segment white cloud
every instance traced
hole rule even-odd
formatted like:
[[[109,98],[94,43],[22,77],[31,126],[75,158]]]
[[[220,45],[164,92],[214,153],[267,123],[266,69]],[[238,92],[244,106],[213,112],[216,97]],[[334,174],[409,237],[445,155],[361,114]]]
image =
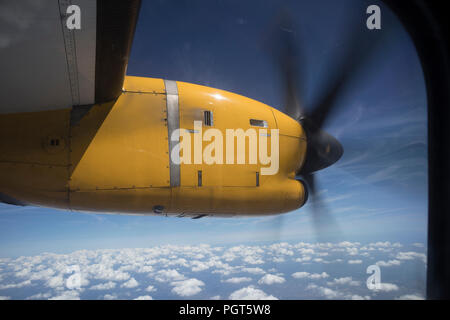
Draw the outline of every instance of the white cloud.
[[[251,278],[247,277],[234,277],[226,280],[222,280],[222,282],[228,283],[232,283],[236,284],[244,282],[248,282],[252,280]]]
[[[282,257],[274,257],[273,260],[273,262],[280,263],[285,262],[285,259]]]
[[[253,274],[264,274],[265,272],[264,270],[258,267],[253,267],[255,268],[242,268],[242,272],[247,272]]]
[[[108,290],[112,289],[116,287],[116,283],[115,282],[109,281],[109,282],[98,284],[90,287],[89,290]]]
[[[330,286],[335,285],[344,285],[355,286],[359,286],[361,282],[353,280],[352,277],[342,277],[340,278],[336,278],[332,281],[326,283]]]
[[[351,255],[354,256],[352,255],[357,255],[359,251],[358,252],[358,248],[352,247],[348,248],[346,248],[347,252],[347,254]]]
[[[63,287],[65,283],[62,275],[60,273],[58,276],[52,277],[47,281],[47,286],[52,288]]]
[[[150,292],[155,292],[156,290],[156,288],[154,286],[150,285],[145,289],[145,291]]]
[[[329,274],[325,273],[327,272],[318,273],[300,272],[296,272],[292,274],[292,277],[299,279],[303,278],[314,279],[320,279],[329,277]]]
[[[360,253],[360,255],[366,257],[370,256],[371,255],[367,252],[362,252],[364,253]]]
[[[134,288],[140,285],[139,284],[134,278],[132,278],[126,282],[124,282],[121,286],[121,287],[130,288]]]
[[[55,272],[53,269],[49,268],[48,269],[44,269],[40,270],[37,272],[31,272],[28,276],[30,280],[48,280],[52,276],[56,273]],[[41,265],[39,266],[45,268],[44,265]]]
[[[58,295],[53,297],[49,298],[49,300],[80,300],[79,293],[78,291],[74,290],[70,290],[68,291],[60,292]]]
[[[51,295],[51,293],[49,292],[45,293],[42,293],[36,294],[26,298],[26,300],[39,300],[48,299]]]
[[[265,284],[267,285],[284,283],[285,281],[285,279],[283,277],[275,275],[270,274],[266,274],[257,282],[260,284]]]
[[[341,241],[338,245],[342,247],[352,247],[355,245],[351,242],[347,241],[343,241],[342,243]]]
[[[181,280],[185,279],[184,275],[180,274],[177,270],[173,269],[168,269],[170,270],[162,270],[158,271],[155,277],[156,280],[160,282],[168,282],[172,281]]]
[[[229,299],[232,300],[278,300],[277,298],[271,295],[266,294],[266,293],[259,289],[249,286],[236,291],[230,294]]]
[[[172,290],[172,292],[180,296],[191,296],[197,294],[202,290],[201,286],[204,286],[204,282],[194,278],[191,279],[178,281],[176,281],[171,283],[171,285],[175,287]]]
[[[387,292],[400,290],[398,289],[400,288],[396,285],[391,283],[380,283],[380,288],[375,290],[378,291],[383,291]]]
[[[422,295],[418,294],[405,294],[407,295],[403,295],[395,299],[400,300],[424,300],[424,297]]]
[[[28,279],[31,275],[31,269],[29,268],[23,268],[23,269],[15,273],[16,277],[28,277]]]
[[[347,297],[350,300],[371,300],[371,297],[366,295],[366,296],[355,295],[351,295]]]
[[[315,292],[317,296],[333,299],[366,299],[371,298],[363,293],[351,291],[357,286],[365,283],[366,277],[363,268],[359,278],[343,276],[338,269],[320,273],[315,263],[327,263],[344,262],[339,269],[365,262],[359,258],[366,254],[371,264],[378,260],[377,264],[382,267],[404,265],[405,269],[413,266],[405,261],[426,261],[426,254],[412,251],[401,252],[401,243],[378,242],[362,246],[356,242],[328,243],[302,243],[295,244],[283,243],[270,245],[250,246],[236,246],[229,249],[202,245],[190,246],[165,245],[150,248],[91,250],[82,250],[67,254],[45,253],[39,256],[0,259],[0,289],[28,288],[25,290],[13,290],[12,299],[75,299],[98,296],[95,290],[109,290],[109,295],[102,296],[106,299],[144,297],[149,294],[154,298],[158,298],[159,293],[154,286],[137,279],[145,278],[141,273],[146,273],[147,279],[154,283],[168,283],[174,295],[186,297],[205,291],[205,297],[221,294],[222,297],[244,295],[276,298],[261,290],[262,286],[279,284],[288,289],[303,281],[287,281],[281,272],[292,266],[303,266],[294,262],[301,262],[309,272],[303,271],[292,273],[292,278],[312,280],[318,284],[309,286],[309,290]],[[400,291],[399,286],[391,283],[384,283],[377,298],[408,298],[421,297],[419,288],[414,281],[410,283],[405,281]],[[88,289],[70,290],[66,288],[66,281],[71,274],[67,272],[69,266],[80,266],[83,285],[92,284]],[[233,292],[209,292],[205,290],[220,282],[232,284],[251,284],[254,280],[261,288],[252,285]],[[120,296],[121,288],[133,288],[141,294]],[[202,281],[186,276],[199,271],[208,281],[208,285]],[[279,264],[275,270],[271,265],[266,269],[255,265],[275,261]],[[298,298],[310,298],[311,294],[302,290],[298,292]],[[403,272],[402,268],[393,267],[391,272]],[[402,292],[418,292],[407,296]]]
[[[392,244],[388,241],[384,242],[382,242],[370,243],[369,246],[374,247],[390,247],[391,245]]]
[[[15,283],[9,284],[0,285],[0,288],[1,290],[15,288],[22,288],[22,287],[31,285],[31,281],[30,280],[26,280],[19,283]]]
[[[381,261],[376,262],[376,266],[377,265],[381,267],[383,267],[398,266],[402,263],[398,260],[390,260],[386,262],[386,261],[381,260]]]
[[[112,267],[113,261],[106,260],[105,263],[94,264],[87,266],[83,270],[83,272],[88,274],[94,278],[100,280],[121,281],[127,280],[130,278],[130,274],[121,270],[114,270]]]
[[[426,255],[422,253],[412,252],[412,251],[410,252],[399,252],[396,257],[396,259],[403,260],[412,260],[416,258],[421,259],[425,264],[426,262]]]
[[[153,299],[152,297],[148,295],[143,295],[145,296],[139,296],[136,298],[132,300],[153,300]]]
[[[11,298],[12,297],[6,296],[0,296],[0,300],[10,300]]]
[[[149,265],[144,265],[146,266],[140,266],[136,271],[136,272],[141,273],[148,273],[153,271],[153,267]]]
[[[323,273],[318,274],[320,273],[314,273],[309,275],[309,278],[314,279],[318,279],[330,277],[328,276],[330,275],[325,272],[321,272]]]
[[[321,252],[317,253],[317,256],[327,256],[330,254],[327,252]]]
[[[312,255],[314,254],[314,250],[310,248],[306,249],[305,248],[301,248],[300,250],[299,248],[299,252],[303,255]]]
[[[306,278],[311,274],[308,272],[296,272],[292,274],[292,277],[297,278]]]
[[[264,262],[260,257],[256,256],[248,256],[244,258],[243,261],[249,264],[263,264]]]
[[[340,297],[340,295],[338,291],[328,288],[316,285],[317,284],[310,284],[305,288],[308,290],[312,290],[316,292],[320,295],[323,296],[327,299],[336,299]]]
[[[304,256],[301,258],[296,258],[295,261],[298,262],[302,263],[303,262],[307,262],[311,260],[312,259],[311,256]]]
[[[115,300],[117,299],[117,295],[105,294],[103,298],[105,299],[103,300]]]
[[[210,268],[212,266],[204,262],[196,260],[191,263],[192,267],[191,269],[194,273],[195,272],[206,270]]]
[[[285,242],[281,242],[283,243],[277,243],[273,244],[268,247],[269,252],[273,252],[274,254],[281,255],[287,255],[291,256],[295,254],[294,253],[290,248],[291,248],[291,245]]]

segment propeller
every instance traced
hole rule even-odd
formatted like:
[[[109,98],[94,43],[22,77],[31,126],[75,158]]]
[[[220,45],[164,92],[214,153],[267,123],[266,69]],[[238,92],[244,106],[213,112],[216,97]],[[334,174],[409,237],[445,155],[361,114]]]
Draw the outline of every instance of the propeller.
[[[321,87],[321,94],[316,103],[307,109],[303,108],[304,95],[297,85],[300,76],[304,76],[305,70],[301,67],[302,57],[300,48],[296,45],[293,21],[288,11],[284,8],[278,15],[275,21],[275,25],[269,37],[269,48],[283,81],[285,112],[293,118],[300,122],[305,132],[307,140],[306,158],[304,164],[296,174],[296,178],[306,185],[313,212],[313,222],[319,238],[325,229],[332,230],[339,232],[335,220],[327,211],[318,191],[315,172],[330,166],[335,163],[342,157],[344,149],[340,142],[334,137],[322,129],[336,111],[337,101],[348,84],[374,51],[375,47],[380,41],[372,42],[365,41],[367,36],[359,29],[348,37],[343,57],[339,63],[334,64],[334,73],[330,71]]]

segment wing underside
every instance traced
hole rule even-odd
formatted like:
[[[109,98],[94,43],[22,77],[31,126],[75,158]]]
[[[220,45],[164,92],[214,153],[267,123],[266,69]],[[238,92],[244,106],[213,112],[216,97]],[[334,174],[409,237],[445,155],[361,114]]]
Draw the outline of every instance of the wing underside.
[[[93,0],[14,1],[0,2],[0,102],[0,113],[30,112],[60,109],[105,102],[115,99],[121,91],[141,1],[117,1]],[[80,29],[68,29],[67,21],[75,12],[66,9],[74,3],[79,7]]]

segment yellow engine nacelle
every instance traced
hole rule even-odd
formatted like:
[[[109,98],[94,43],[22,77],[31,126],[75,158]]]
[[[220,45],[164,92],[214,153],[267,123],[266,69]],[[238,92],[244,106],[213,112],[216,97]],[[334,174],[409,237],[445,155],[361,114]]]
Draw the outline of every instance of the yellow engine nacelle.
[[[306,149],[306,138],[301,124],[275,109],[254,100],[225,91],[187,83],[126,76],[123,92],[117,100],[106,104],[71,108],[64,110],[0,115],[0,194],[29,204],[68,209],[110,213],[167,214],[194,216],[210,215],[219,216],[276,214],[293,210],[302,206],[307,198],[304,186],[295,179],[295,172],[303,165]],[[218,138],[204,137],[210,128],[223,135],[222,147],[227,148],[226,130],[255,130],[259,150],[261,141],[267,141],[268,151],[272,148],[271,129],[278,129],[279,153],[276,174],[261,174],[268,165],[260,162],[251,163],[251,137],[245,139],[245,163],[238,164],[238,141],[233,145],[234,164],[227,163],[227,150],[223,151],[222,163],[207,163],[194,158],[206,154],[208,146]],[[191,141],[189,150],[185,147],[180,155],[186,160],[189,153],[191,161],[175,163],[172,158],[174,148],[189,140]],[[182,133],[178,140],[172,138],[177,136],[176,130]],[[218,159],[216,149],[212,154]]]

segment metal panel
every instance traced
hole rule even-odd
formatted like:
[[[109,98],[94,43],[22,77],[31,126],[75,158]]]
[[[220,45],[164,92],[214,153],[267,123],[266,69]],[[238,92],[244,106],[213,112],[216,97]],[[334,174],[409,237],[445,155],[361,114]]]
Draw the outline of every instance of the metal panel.
[[[164,79],[148,78],[132,76],[126,76],[123,85],[123,91],[132,92],[148,93],[161,94],[166,94]]]
[[[122,94],[111,109],[106,105],[95,105],[81,120],[78,125],[71,127],[71,162],[74,167],[72,172],[70,184],[71,190],[87,190],[125,188],[129,189],[151,187],[169,187],[170,183],[167,127],[164,119],[166,115],[166,102],[163,95],[128,93]]]
[[[249,119],[262,119],[266,121],[268,130],[277,128],[274,116],[270,107],[248,98],[217,89],[181,82],[177,82],[179,94],[180,114],[180,127],[194,133],[194,121],[204,122],[204,110],[211,111],[214,116],[213,121],[214,128],[222,132],[225,150],[226,144],[226,129],[235,129],[242,128],[244,131],[251,128]],[[181,185],[194,187],[198,186],[198,171],[202,170],[202,183],[204,187],[219,186],[234,187],[238,186],[255,187],[255,173],[261,169],[259,164],[232,165],[224,163],[227,159],[223,158],[224,164],[211,165],[205,164],[193,164],[194,147],[192,142],[191,152],[192,158],[191,164],[181,164]],[[265,180],[271,178],[260,177],[260,186],[264,184]],[[247,146],[245,159],[249,159],[248,148]],[[206,147],[209,142],[202,142],[202,148]],[[292,119],[294,126],[301,127]],[[191,134],[191,141],[194,142],[194,134]],[[210,128],[203,126],[203,132]]]
[[[166,90],[167,98],[167,120],[170,162],[170,187],[176,187],[180,186],[180,173],[179,154],[175,155],[172,159],[172,151],[175,146],[179,143],[179,134],[174,134],[175,129],[176,130],[180,128],[179,107],[177,82],[169,80],[164,80]]]
[[[54,166],[68,166],[69,132],[70,108],[65,110],[45,111],[33,113],[18,113],[3,115],[0,116],[0,162],[36,164]],[[51,145],[51,141],[59,138],[60,142],[58,146]]]

